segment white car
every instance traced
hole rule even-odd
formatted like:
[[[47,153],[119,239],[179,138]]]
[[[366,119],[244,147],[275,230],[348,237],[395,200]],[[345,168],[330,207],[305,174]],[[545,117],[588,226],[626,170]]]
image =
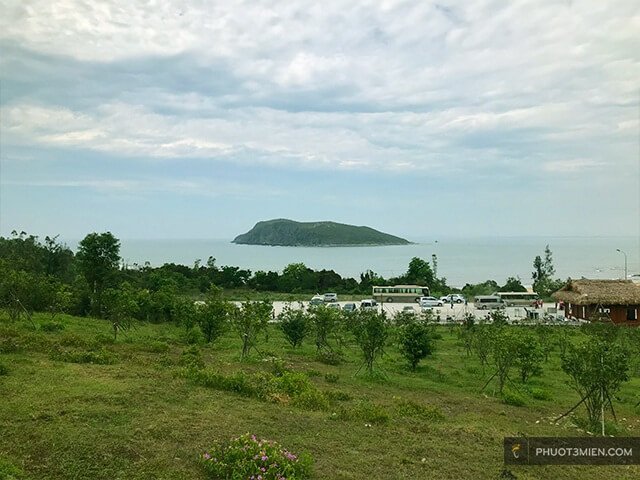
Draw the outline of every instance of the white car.
[[[419,301],[419,305],[422,307],[442,307],[443,305],[443,301],[431,296],[426,296],[428,297],[421,297]]]
[[[326,303],[333,303],[338,301],[338,297],[336,293],[325,293],[323,296],[323,301]]]
[[[455,303],[460,304],[465,302],[465,297],[459,294],[449,294],[451,295],[444,296],[440,298],[441,301],[445,303],[451,303],[452,301]]]

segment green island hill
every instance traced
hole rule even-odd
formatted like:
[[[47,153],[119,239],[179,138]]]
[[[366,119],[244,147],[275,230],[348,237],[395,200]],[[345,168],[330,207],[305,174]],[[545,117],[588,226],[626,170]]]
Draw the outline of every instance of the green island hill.
[[[298,222],[286,219],[276,219],[258,222],[249,232],[237,236],[232,243],[254,245],[283,246],[350,246],[369,245],[374,246],[397,245],[406,245],[411,243],[406,239],[381,232],[366,226],[355,226],[328,221],[312,222]]]

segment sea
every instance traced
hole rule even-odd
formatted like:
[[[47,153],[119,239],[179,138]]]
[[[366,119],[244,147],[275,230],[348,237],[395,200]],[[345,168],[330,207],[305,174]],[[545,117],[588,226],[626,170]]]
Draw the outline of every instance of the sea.
[[[450,286],[461,287],[468,283],[479,283],[490,279],[502,284],[509,277],[519,277],[524,285],[530,285],[534,259],[536,255],[544,256],[545,245],[550,247],[557,278],[574,278],[609,279],[624,278],[625,254],[627,258],[627,274],[640,273],[640,240],[634,236],[601,237],[494,237],[425,239],[414,244],[398,246],[326,247],[289,247],[237,245],[226,239],[211,240],[201,239],[159,240],[121,239],[121,257],[128,266],[143,265],[147,262],[155,267],[168,262],[192,266],[199,259],[203,265],[211,255],[217,266],[235,266],[253,271],[282,271],[288,264],[300,262],[315,270],[333,270],[342,276],[359,279],[361,273],[370,269],[386,279],[405,273],[411,258],[416,257],[432,262],[434,254],[437,261],[437,277],[444,277]]]

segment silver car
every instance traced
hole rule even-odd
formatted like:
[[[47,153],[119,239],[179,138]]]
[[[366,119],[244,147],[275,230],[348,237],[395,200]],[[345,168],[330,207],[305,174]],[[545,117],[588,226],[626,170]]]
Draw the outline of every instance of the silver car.
[[[426,296],[428,297],[421,297],[419,303],[420,307],[441,307],[443,306],[443,302],[441,300],[431,296]]]

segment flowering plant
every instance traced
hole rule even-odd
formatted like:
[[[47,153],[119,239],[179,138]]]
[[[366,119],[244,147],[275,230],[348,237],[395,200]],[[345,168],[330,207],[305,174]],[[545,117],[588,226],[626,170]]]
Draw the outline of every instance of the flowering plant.
[[[302,480],[310,477],[311,467],[311,459],[306,453],[299,456],[285,449],[273,441],[261,440],[247,433],[229,441],[215,446],[201,455],[200,460],[210,478],[214,479],[245,480]]]

